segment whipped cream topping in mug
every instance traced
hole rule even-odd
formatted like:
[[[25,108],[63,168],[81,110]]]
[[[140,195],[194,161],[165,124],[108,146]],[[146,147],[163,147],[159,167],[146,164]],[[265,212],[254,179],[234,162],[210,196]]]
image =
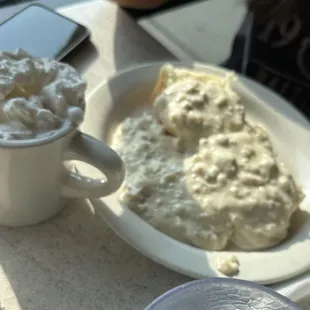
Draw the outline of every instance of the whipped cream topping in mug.
[[[31,56],[19,48],[15,53],[1,52],[0,55],[0,139],[7,140],[22,140],[43,138],[51,135],[58,131],[65,126],[78,125],[82,122],[84,114],[86,82],[82,79],[77,71],[68,65],[49,59],[36,58]]]

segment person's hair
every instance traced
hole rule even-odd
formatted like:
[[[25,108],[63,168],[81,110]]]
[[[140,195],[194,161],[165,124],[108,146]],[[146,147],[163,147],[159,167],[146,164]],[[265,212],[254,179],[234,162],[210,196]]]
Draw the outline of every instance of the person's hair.
[[[246,0],[249,11],[253,12],[255,14],[255,18],[261,22],[265,22],[273,19],[273,20],[281,22],[286,21],[295,14],[296,14],[302,10],[305,9],[305,10],[310,9],[310,0]]]

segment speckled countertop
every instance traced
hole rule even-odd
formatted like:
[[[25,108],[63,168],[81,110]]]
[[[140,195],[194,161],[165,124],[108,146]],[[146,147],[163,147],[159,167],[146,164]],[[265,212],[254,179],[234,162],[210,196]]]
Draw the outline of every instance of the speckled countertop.
[[[298,304],[301,308],[301,309],[305,310],[309,310],[310,308],[310,298],[305,298],[307,299],[300,300],[298,303]]]
[[[134,309],[141,310],[157,297],[168,290],[183,283],[190,281],[191,279],[169,270],[153,262],[139,253],[121,240],[94,212],[92,207],[86,201],[74,201],[53,219],[33,227],[8,229],[0,228],[0,281],[1,285],[0,296],[0,304],[4,310],[66,310],[79,309],[130,310]],[[299,302],[303,310],[310,310],[310,299]]]
[[[92,208],[86,201],[74,201],[58,215],[51,220],[33,227],[8,229],[0,228],[0,281],[1,285],[0,296],[0,305],[6,310],[66,310],[79,309],[130,310],[134,309],[141,310],[162,293],[191,279],[171,271],[153,262],[139,253],[121,240],[94,212]],[[300,302],[302,309],[310,310],[310,299]]]
[[[104,309],[110,310],[143,309],[155,298],[169,289],[182,283],[189,281],[189,279],[166,269],[144,257],[116,236],[98,216],[91,211],[86,202],[79,201],[72,204],[52,220],[30,228],[0,229],[0,281],[1,285],[0,298],[0,303],[6,310],[35,309],[41,310]]]
[[[85,201],[74,201],[54,218],[42,224],[28,228],[0,229],[0,310],[70,310],[74,309],[109,310],[143,310],[152,300],[166,291],[191,279],[171,271],[144,257],[124,242],[95,214],[90,206]],[[100,0],[62,9],[61,13],[87,26],[92,32],[92,45],[88,45],[78,54],[73,56],[72,64],[78,68],[88,82],[89,94],[100,83],[119,70],[144,62],[174,59],[172,55],[119,10],[111,2]],[[310,300],[305,302],[304,310],[310,310]]]

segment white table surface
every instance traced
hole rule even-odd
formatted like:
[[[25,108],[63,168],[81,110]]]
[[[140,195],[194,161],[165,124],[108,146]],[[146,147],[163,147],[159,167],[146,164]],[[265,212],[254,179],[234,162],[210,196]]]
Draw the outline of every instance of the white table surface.
[[[98,309],[111,310],[142,309],[154,299],[166,291],[191,279],[171,271],[149,260],[125,243],[95,214],[86,201],[74,201],[70,206],[52,220],[34,227],[13,229],[0,228],[0,310],[47,310]],[[61,13],[89,27],[92,33],[91,43],[84,46],[82,50],[70,56],[70,63],[76,67],[88,81],[88,94],[104,80],[118,71],[143,62],[175,59],[171,54],[138,26],[113,4],[107,1],[99,0],[60,9]]]

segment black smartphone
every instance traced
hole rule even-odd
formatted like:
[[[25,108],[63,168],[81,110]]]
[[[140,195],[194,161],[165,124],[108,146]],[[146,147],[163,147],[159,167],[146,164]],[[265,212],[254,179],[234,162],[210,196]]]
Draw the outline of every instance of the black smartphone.
[[[10,18],[0,25],[0,50],[14,52],[17,48],[21,48],[33,56],[46,57],[58,60],[62,59],[88,39],[90,35],[90,31],[85,27],[69,19],[42,5],[35,4],[27,7]]]

